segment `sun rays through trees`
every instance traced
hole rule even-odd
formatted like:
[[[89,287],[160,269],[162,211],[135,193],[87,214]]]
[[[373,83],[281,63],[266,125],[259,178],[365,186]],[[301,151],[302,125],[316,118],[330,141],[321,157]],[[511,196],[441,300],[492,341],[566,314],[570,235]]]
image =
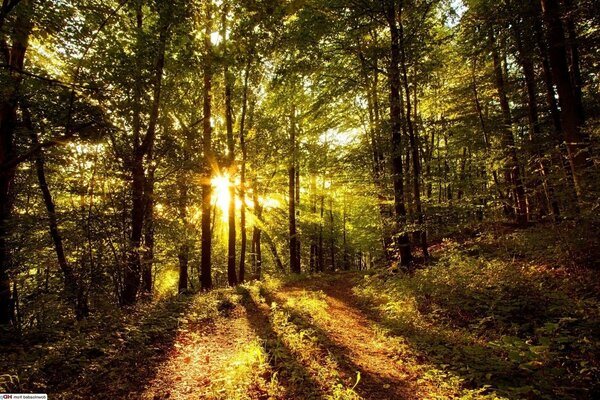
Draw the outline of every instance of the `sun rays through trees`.
[[[323,399],[448,398],[539,398],[590,399],[599,397],[598,290],[592,274],[598,268],[600,189],[600,21],[597,0],[4,0],[0,6],[0,366],[0,391],[38,391],[91,398],[115,380],[115,395],[133,397]],[[128,384],[125,371],[135,369],[135,378]]]

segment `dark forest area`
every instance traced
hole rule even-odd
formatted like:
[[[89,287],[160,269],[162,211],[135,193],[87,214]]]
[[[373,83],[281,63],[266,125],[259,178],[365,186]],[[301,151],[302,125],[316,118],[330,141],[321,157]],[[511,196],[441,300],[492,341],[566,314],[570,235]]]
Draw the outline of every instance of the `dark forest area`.
[[[43,393],[51,399],[429,399],[600,399],[600,2],[590,0],[2,0],[0,16],[0,394]]]

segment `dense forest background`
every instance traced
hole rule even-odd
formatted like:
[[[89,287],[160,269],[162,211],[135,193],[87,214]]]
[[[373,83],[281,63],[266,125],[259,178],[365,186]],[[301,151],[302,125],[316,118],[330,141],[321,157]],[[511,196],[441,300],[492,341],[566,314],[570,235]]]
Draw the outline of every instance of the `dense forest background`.
[[[182,312],[183,297],[271,277],[355,270],[376,276],[353,292],[379,305],[411,292],[420,316],[431,312],[434,303],[445,308],[429,316],[449,318],[456,329],[466,328],[503,354],[484,368],[454,355],[441,350],[439,365],[466,378],[455,387],[470,387],[483,397],[488,391],[514,398],[592,398],[598,394],[599,360],[597,272],[600,250],[599,143],[600,135],[600,5],[594,0],[206,0],[109,0],[3,0],[0,12],[0,318],[4,363],[12,365],[0,379],[0,389],[58,388],[61,378],[46,378],[50,343],[70,331],[88,335],[112,317],[138,319],[159,303],[163,312]],[[430,350],[453,341],[448,331],[423,345]],[[88,360],[104,355],[105,350],[78,346]],[[472,358],[490,358],[482,346]],[[218,308],[237,303],[220,297]],[[569,380],[558,390],[548,381]],[[534,376],[539,384],[522,383]]]

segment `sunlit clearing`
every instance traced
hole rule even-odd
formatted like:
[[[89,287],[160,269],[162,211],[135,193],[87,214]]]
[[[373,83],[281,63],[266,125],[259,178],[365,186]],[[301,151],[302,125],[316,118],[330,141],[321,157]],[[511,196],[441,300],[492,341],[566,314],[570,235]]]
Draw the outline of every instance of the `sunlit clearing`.
[[[228,174],[225,174],[214,177],[211,181],[213,188],[213,200],[217,206],[222,212],[223,218],[226,219],[228,215],[228,212],[230,200],[230,178]]]

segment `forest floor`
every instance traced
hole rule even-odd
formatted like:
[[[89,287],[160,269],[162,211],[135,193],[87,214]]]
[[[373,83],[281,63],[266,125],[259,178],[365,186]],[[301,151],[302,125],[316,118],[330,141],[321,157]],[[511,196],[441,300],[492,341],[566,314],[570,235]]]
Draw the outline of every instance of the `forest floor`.
[[[0,374],[0,387],[29,392],[47,392],[52,398],[213,399],[539,399],[594,399],[600,392],[600,292],[594,269],[596,247],[577,253],[580,243],[554,253],[547,251],[551,232],[543,229],[515,230],[502,228],[484,233],[473,232],[432,245],[433,262],[409,274],[384,270],[331,273],[252,282],[235,289],[221,289],[205,294],[192,294],[144,303],[133,310],[95,318],[58,330],[54,327],[1,350],[0,361],[14,368]],[[575,267],[574,262],[592,266],[587,268]],[[566,239],[561,246],[571,246]]]

